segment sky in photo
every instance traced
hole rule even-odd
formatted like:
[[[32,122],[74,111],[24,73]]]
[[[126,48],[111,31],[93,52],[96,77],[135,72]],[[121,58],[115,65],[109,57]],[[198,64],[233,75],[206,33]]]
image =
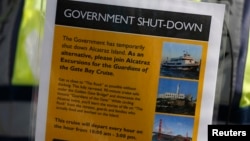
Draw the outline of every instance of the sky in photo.
[[[198,82],[192,81],[181,80],[167,79],[162,78],[159,80],[158,91],[158,95],[161,94],[168,92],[175,93],[177,92],[177,88],[178,84],[180,86],[179,88],[179,92],[183,94],[191,94],[195,100],[197,97]]]
[[[178,57],[183,55],[184,51],[188,52],[196,61],[199,61],[201,58],[202,47],[197,45],[187,44],[173,43],[169,42],[165,42],[163,46],[162,57],[163,55],[163,60],[166,60],[167,56],[169,58]]]

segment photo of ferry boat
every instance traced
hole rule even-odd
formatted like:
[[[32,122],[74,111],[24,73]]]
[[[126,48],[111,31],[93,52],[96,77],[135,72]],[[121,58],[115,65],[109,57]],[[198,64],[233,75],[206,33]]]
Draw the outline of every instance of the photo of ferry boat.
[[[199,61],[194,60],[194,58],[186,51],[184,51],[183,55],[178,57],[172,58],[167,58],[167,60],[166,61],[162,63],[162,67],[165,67],[169,69],[179,70],[190,71],[199,71],[200,63]]]
[[[177,77],[181,78],[194,79],[198,80],[199,78],[201,62],[201,58],[202,48],[201,46],[187,44],[183,44],[166,42],[163,46],[162,57],[160,76],[173,77]]]

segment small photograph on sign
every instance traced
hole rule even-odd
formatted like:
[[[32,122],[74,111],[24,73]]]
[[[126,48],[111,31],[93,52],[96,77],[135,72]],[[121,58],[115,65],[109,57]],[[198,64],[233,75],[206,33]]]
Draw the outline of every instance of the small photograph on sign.
[[[173,43],[167,42],[163,44],[163,50],[162,55],[161,70],[160,74],[161,76],[182,78],[193,79],[198,80],[200,71],[201,59],[202,48],[199,46],[187,44]]]
[[[153,130],[152,135],[152,141],[191,141],[192,139],[193,129],[194,119],[189,117],[183,117],[166,115],[156,114],[155,117]]]
[[[186,115],[195,115],[196,102],[197,98],[197,91],[198,83],[193,81],[176,80],[170,79],[161,78],[159,81],[158,93],[157,98],[156,108],[156,112],[167,113],[177,114]]]

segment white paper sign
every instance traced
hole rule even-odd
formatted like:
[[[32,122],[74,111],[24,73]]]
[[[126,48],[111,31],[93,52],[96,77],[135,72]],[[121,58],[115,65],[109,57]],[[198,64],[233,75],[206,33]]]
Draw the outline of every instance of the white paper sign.
[[[147,0],[136,1],[132,0],[123,1],[119,0],[55,0],[47,2],[47,8],[41,67],[35,141],[77,141],[81,140],[96,141],[145,141],[168,140],[182,140],[203,141],[207,140],[207,127],[212,121],[216,82],[225,5],[218,4],[190,2],[186,1],[158,0],[151,1]]]

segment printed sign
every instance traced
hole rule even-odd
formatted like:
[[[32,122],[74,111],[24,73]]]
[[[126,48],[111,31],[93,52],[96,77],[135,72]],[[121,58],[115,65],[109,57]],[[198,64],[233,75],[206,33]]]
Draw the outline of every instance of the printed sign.
[[[81,140],[96,141],[139,141],[190,140],[195,141],[204,138],[203,134],[208,134],[203,127],[211,122],[219,51],[220,39],[222,29],[224,6],[216,4],[164,1],[160,0],[137,2],[130,0],[125,2],[118,0],[100,1],[96,0],[92,1],[81,0],[77,1],[65,0],[48,1],[47,15],[46,19],[50,26],[45,31],[40,84],[39,91],[36,133],[36,141],[77,141]],[[204,112],[210,115],[204,117]],[[199,6],[199,11],[195,10]]]

